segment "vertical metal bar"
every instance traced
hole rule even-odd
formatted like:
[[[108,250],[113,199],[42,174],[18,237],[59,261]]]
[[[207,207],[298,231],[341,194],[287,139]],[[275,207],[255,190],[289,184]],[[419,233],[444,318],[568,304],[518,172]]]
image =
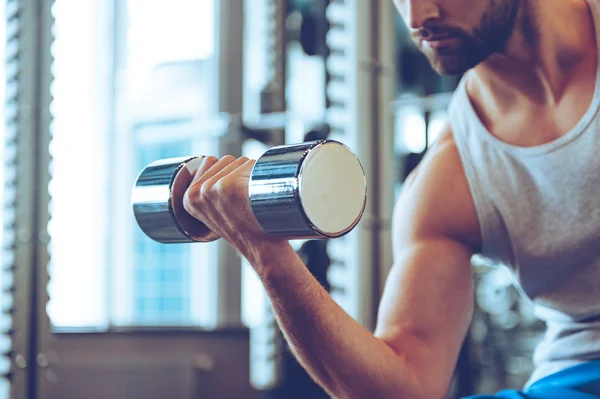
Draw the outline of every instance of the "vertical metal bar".
[[[378,249],[378,200],[380,196],[377,172],[378,144],[378,113],[379,99],[376,94],[376,80],[374,76],[377,66],[377,60],[373,57],[377,50],[373,49],[375,32],[377,28],[375,16],[376,10],[371,2],[364,2],[360,0],[354,0],[353,24],[355,25],[353,38],[354,42],[354,57],[353,64],[355,69],[356,83],[353,102],[355,107],[354,114],[358,117],[354,122],[356,127],[352,133],[354,142],[357,147],[357,154],[363,162],[369,183],[370,200],[366,208],[364,222],[358,231],[359,250],[357,252],[355,270],[353,278],[355,309],[358,321],[366,328],[373,329],[375,324],[376,314],[372,312],[375,299],[373,288],[373,282],[376,276],[375,270],[379,268]]]
[[[22,2],[20,21],[20,42],[21,59],[20,66],[21,72],[18,83],[19,98],[18,103],[19,119],[18,123],[17,198],[17,207],[15,231],[17,240],[15,244],[16,254],[15,286],[14,339],[14,347],[15,379],[12,394],[14,398],[34,399],[34,370],[31,366],[32,342],[31,307],[35,291],[32,278],[34,257],[32,243],[34,228],[34,214],[35,172],[35,132],[35,112],[36,80],[35,67],[37,63],[36,51],[37,27],[36,19],[37,11],[35,2]]]
[[[36,148],[38,117],[38,75],[37,67],[39,63],[39,1],[19,1],[14,3],[17,10],[11,21],[15,24],[14,37],[8,39],[16,47],[14,59],[14,68],[18,71],[15,77],[6,77],[15,80],[10,82],[12,92],[7,95],[7,104],[11,103],[15,110],[14,129],[7,129],[7,142],[12,141],[16,143],[14,176],[7,177],[7,186],[11,185],[16,192],[14,201],[15,217],[13,229],[9,233],[4,248],[12,248],[14,252],[14,303],[12,328],[13,332],[12,342],[14,370],[11,397],[15,399],[34,399],[36,392],[36,376],[35,359],[37,335],[35,333],[36,316],[35,311],[37,305],[35,264],[36,258],[34,242],[36,235],[36,175],[38,163]]]
[[[267,44],[267,53],[269,82],[261,94],[261,113],[266,113],[285,112],[287,108],[286,99],[286,86],[287,78],[286,67],[287,61],[285,20],[287,11],[286,0],[267,0]],[[285,129],[280,129],[271,133],[271,146],[286,144],[286,134]]]
[[[32,298],[34,299],[32,315],[32,345],[29,362],[32,368],[37,370],[33,384],[32,398],[41,398],[48,389],[47,384],[56,381],[56,377],[50,366],[52,346],[52,337],[49,318],[46,311],[49,300],[48,285],[50,280],[48,267],[50,262],[48,224],[50,220],[50,215],[49,211],[51,200],[49,185],[51,178],[50,170],[52,161],[50,151],[52,116],[50,105],[52,101],[51,88],[53,77],[52,69],[53,59],[51,48],[54,38],[53,34],[54,18],[52,12],[54,0],[38,0],[38,34],[37,59],[36,130],[37,134],[36,141],[36,191],[35,199],[36,215],[34,235],[35,251],[34,277]]]
[[[396,84],[395,55],[396,49],[395,16],[396,11],[392,2],[385,0],[378,0],[378,11],[377,20],[374,26],[378,26],[377,39],[374,45],[378,47],[377,61],[378,69],[376,85],[378,99],[378,146],[377,155],[378,168],[374,178],[378,180],[378,242],[376,246],[378,255],[378,268],[379,274],[374,283],[374,294],[376,298],[373,311],[376,312],[383,290],[386,278],[393,262],[391,237],[392,217],[394,202],[395,171],[394,138],[394,113],[392,105],[395,97],[397,88]]]
[[[378,196],[373,187],[373,164],[377,157],[373,144],[373,121],[375,109],[371,103],[373,97],[372,60],[372,19],[373,3],[360,0],[331,0],[326,12],[330,27],[327,36],[327,44],[330,54],[326,61],[328,70],[329,80],[327,90],[328,106],[326,117],[331,129],[330,138],[339,140],[347,145],[356,153],[364,167],[368,184],[368,201],[361,223],[347,236],[330,241],[329,251],[333,261],[328,273],[328,277],[332,286],[332,297],[354,318],[365,327],[370,329],[374,323],[372,300],[373,278],[374,236],[375,232],[373,227],[376,217],[374,203]]]
[[[264,49],[265,53],[266,83],[260,94],[260,113],[266,114],[283,112],[287,110],[286,99],[286,86],[287,82],[286,65],[287,58],[285,21],[287,13],[287,7],[286,0],[261,0],[265,11],[260,17],[261,26],[265,27],[261,40],[266,44]],[[250,382],[254,388],[264,391],[274,390],[281,387],[285,380],[285,372],[284,367],[286,354],[283,336],[270,306],[270,301],[266,299],[262,323],[252,328],[250,332]],[[279,129],[271,133],[269,145],[273,146],[285,144],[286,138],[285,129]],[[268,296],[263,289],[258,295]]]
[[[17,260],[17,226],[23,223],[18,201],[23,181],[17,178],[20,171],[19,156],[24,138],[21,132],[20,115],[22,94],[20,83],[22,71],[22,34],[21,30],[22,18],[22,3],[17,0],[8,0],[6,4],[6,56],[5,60],[6,74],[5,119],[3,220],[2,273],[3,286],[2,291],[2,330],[3,338],[9,341],[9,346],[3,356],[9,365],[4,371],[3,375],[5,379],[2,384],[7,383],[11,398],[24,397],[26,384],[26,375],[16,367],[16,358],[19,354],[23,356],[22,342],[18,342],[17,333],[23,334],[23,331],[16,331],[16,325],[22,328],[20,319],[27,311],[23,309],[17,314],[16,303],[16,298],[26,286],[19,284],[24,275]],[[13,284],[7,284],[8,279]]]
[[[244,40],[244,1],[236,0],[215,0],[215,10],[217,17],[215,21],[217,35],[215,35],[217,44],[216,49],[216,55],[218,64],[218,112],[241,114],[243,103],[243,68]]]
[[[268,43],[266,48],[267,54],[268,82],[262,93],[261,104],[261,113],[284,112],[286,109],[286,98],[285,94],[286,84],[286,42],[285,23],[286,7],[285,0],[268,0],[266,5],[267,9],[267,33],[266,42]]]
[[[390,234],[391,212],[393,205],[393,187],[390,166],[393,162],[391,102],[395,93],[393,62],[393,9],[390,1],[331,0],[327,10],[330,27],[327,42],[330,52],[327,62],[329,78],[327,92],[329,105],[327,116],[332,132],[329,138],[336,138],[350,146],[362,161],[367,176],[369,200],[362,220],[357,229],[344,238],[330,241],[330,249],[334,262],[331,268],[332,295],[348,313],[369,329],[374,327],[378,302],[387,268],[384,264],[391,262]]]
[[[372,307],[371,311],[372,316],[371,321],[372,327],[374,327],[378,305],[378,297],[379,290],[381,261],[380,251],[381,241],[380,237],[381,229],[381,207],[382,187],[385,183],[380,178],[382,166],[379,160],[379,155],[382,150],[381,143],[381,120],[380,109],[383,105],[380,93],[379,81],[380,67],[380,27],[378,26],[380,17],[379,11],[381,7],[380,0],[374,0],[373,5],[371,19],[371,103],[373,110],[371,122],[372,126],[372,149],[374,156],[372,159],[370,179],[371,192],[375,195],[372,205],[372,211],[373,221],[371,226],[372,230],[372,262],[371,267],[372,275]]]
[[[218,84],[217,95],[218,113],[227,113],[241,117],[243,108],[244,5],[244,0],[215,0],[216,26],[216,48]],[[218,245],[217,297],[217,327],[230,327],[242,325],[241,309],[241,259],[225,240],[219,240]],[[225,155],[242,156],[242,143],[241,130],[236,126],[232,126],[231,133],[219,142],[219,156]]]

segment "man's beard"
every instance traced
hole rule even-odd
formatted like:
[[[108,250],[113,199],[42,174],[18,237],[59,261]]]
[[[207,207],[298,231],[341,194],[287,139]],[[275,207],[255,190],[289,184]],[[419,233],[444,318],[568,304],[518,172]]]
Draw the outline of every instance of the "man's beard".
[[[412,34],[412,38],[427,59],[434,70],[441,75],[460,75],[484,61],[493,54],[502,51],[513,31],[519,7],[519,0],[502,1],[502,4],[497,4],[499,0],[491,0],[490,5],[482,17],[477,27],[470,33],[454,28],[433,25],[426,25],[421,31],[417,31]],[[456,38],[457,44],[451,48],[443,48],[438,50],[429,48],[423,40],[429,36],[437,36],[440,35],[450,35]]]
[[[436,50],[429,48],[425,48],[421,42],[420,48],[434,70],[441,75],[460,75],[472,68],[487,58],[492,53],[490,48],[481,44],[476,37],[465,35],[457,36],[459,42],[457,46],[451,49],[445,50],[444,49]]]

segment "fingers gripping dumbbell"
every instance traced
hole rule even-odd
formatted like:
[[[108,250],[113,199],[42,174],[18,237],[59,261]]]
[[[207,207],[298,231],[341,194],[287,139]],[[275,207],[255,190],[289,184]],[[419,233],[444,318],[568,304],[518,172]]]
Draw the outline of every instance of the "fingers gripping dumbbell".
[[[314,142],[274,147],[267,151],[257,160],[250,177],[248,189],[250,205],[255,218],[267,233],[291,239],[333,238],[345,235],[357,225],[365,209],[367,195],[365,174],[358,158],[343,144],[332,140],[321,140]],[[168,243],[208,242],[220,238],[187,212],[182,204],[184,196],[204,156],[196,156],[161,160],[154,162],[146,167],[137,178],[132,194],[133,211],[138,224],[146,235],[158,242]]]

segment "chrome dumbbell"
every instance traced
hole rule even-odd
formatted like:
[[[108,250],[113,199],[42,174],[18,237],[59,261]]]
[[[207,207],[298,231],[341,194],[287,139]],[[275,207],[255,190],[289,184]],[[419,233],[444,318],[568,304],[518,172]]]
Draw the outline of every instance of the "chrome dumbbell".
[[[293,239],[335,238],[347,234],[359,223],[365,208],[367,195],[365,174],[358,158],[342,143],[331,140],[322,140],[313,142],[274,147],[265,152],[256,162],[249,181],[249,199],[254,216],[267,233]],[[144,233],[154,240],[163,243],[208,242],[220,238],[200,222],[187,213],[183,206],[183,198],[204,156],[195,156],[155,161],[146,167],[138,177],[132,192],[133,211],[138,224]]]

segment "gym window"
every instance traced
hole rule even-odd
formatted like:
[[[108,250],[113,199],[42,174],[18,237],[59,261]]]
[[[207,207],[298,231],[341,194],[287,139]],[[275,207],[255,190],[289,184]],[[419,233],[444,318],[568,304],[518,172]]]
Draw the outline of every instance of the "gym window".
[[[52,217],[49,228],[51,238],[50,295],[48,313],[54,329],[99,330],[126,326],[189,326],[210,327],[214,322],[215,288],[211,285],[216,253],[214,246],[159,245],[142,234],[135,224],[130,205],[131,188],[137,175],[145,165],[157,159],[211,152],[215,139],[203,138],[197,122],[211,116],[214,95],[210,84],[216,80],[214,22],[214,0],[176,0],[162,1],[130,0],[112,3],[101,0],[56,0],[53,8],[55,21],[53,104],[51,108],[54,120],[51,150],[54,157],[50,187]]]

